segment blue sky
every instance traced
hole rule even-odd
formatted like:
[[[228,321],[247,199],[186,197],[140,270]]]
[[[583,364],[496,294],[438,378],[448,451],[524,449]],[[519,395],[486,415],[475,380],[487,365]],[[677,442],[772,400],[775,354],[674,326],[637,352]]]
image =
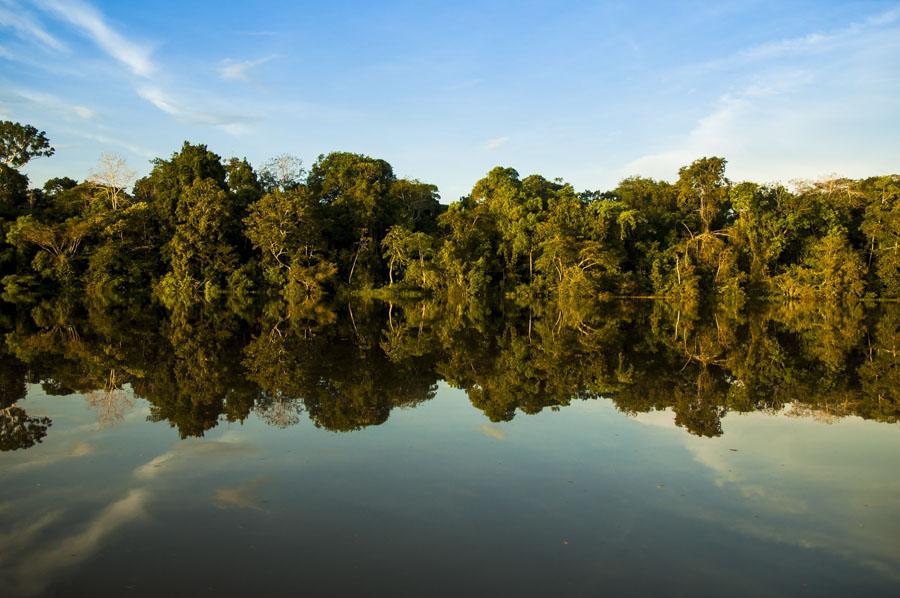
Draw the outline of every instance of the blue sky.
[[[35,183],[60,174],[84,179],[102,152],[119,153],[143,175],[152,156],[169,156],[185,139],[205,143],[220,155],[245,157],[258,164],[279,153],[294,153],[310,165],[318,154],[340,149],[388,159],[398,174],[438,184],[445,202],[458,198],[492,167],[499,164],[570,181],[579,189],[607,189],[632,173],[669,179],[694,158],[714,154],[729,158],[729,176],[734,180],[782,181],[831,175],[862,176],[900,171],[900,2],[833,2],[424,2],[253,2],[0,0],[0,118],[28,122],[47,132],[58,152],[53,158],[36,160],[26,168]]]

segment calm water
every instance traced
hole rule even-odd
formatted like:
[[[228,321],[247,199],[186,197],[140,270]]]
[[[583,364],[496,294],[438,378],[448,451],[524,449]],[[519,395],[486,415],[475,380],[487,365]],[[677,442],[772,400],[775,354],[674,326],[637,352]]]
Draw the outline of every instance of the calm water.
[[[15,371],[25,380],[16,405],[43,432],[16,443],[7,436],[0,458],[0,595],[528,595],[731,595],[888,596],[900,593],[900,432],[888,402],[898,361],[890,356],[872,383],[865,380],[896,324],[883,315],[862,317],[863,341],[845,345],[839,368],[828,368],[836,340],[815,338],[783,321],[765,323],[766,339],[791,356],[752,371],[740,370],[758,348],[752,323],[739,322],[708,363],[684,362],[677,347],[707,346],[683,334],[672,347],[651,349],[634,342],[633,317],[618,320],[625,344],[554,352],[546,330],[531,322],[533,357],[510,360],[509,328],[480,353],[460,337],[493,338],[485,328],[443,336],[434,319],[426,326],[399,312],[376,313],[370,327],[340,317],[301,339],[320,338],[299,369],[291,360],[302,345],[281,346],[285,336],[235,332],[228,343],[202,342],[167,371],[148,337],[117,342],[106,328],[82,322],[80,330],[17,326],[8,330],[4,387],[18,387]],[[408,349],[399,360],[385,360],[395,348],[391,333],[405,324],[413,336],[445,348],[440,356]],[[790,371],[796,394],[808,393],[800,370],[816,375],[825,394],[798,401],[784,386],[776,371]],[[567,402],[547,373],[573,369],[576,390]],[[753,389],[792,399],[740,409]],[[235,380],[251,380],[255,399],[245,413],[235,406],[244,400]],[[202,381],[227,399],[205,408]],[[186,365],[231,373],[190,378]],[[192,396],[169,397],[168,384],[191,389]],[[93,370],[106,376],[106,387],[90,390]],[[445,347],[461,342],[465,349],[449,355]],[[682,394],[688,386],[697,392],[687,404]],[[211,363],[198,348],[213,346]],[[187,342],[169,348],[177,357]],[[664,368],[666,354],[679,367]],[[287,398],[291,388],[305,400]],[[147,355],[144,363],[128,351]]]

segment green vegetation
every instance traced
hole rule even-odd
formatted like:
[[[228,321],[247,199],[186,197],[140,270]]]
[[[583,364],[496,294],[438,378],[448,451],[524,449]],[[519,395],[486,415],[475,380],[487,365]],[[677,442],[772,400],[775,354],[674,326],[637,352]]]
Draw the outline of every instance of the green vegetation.
[[[29,189],[27,178],[17,170],[32,158],[53,154],[45,135],[28,126],[0,122],[0,217],[4,234],[0,272],[6,298],[17,302],[31,297],[77,293],[110,305],[132,302],[145,289],[169,309],[199,305],[230,306],[237,312],[278,310],[297,315],[324,298],[388,286],[391,293],[464,296],[486,302],[513,296],[526,300],[586,301],[606,296],[657,296],[686,307],[744,304],[747,300],[781,299],[845,301],[900,297],[900,176],[802,184],[796,189],[728,181],[723,158],[703,158],[681,169],[675,184],[634,177],[608,192],[577,191],[567,184],[534,175],[523,178],[513,169],[497,167],[476,183],[469,195],[446,207],[440,204],[435,186],[396,177],[387,162],[347,152],[321,156],[307,173],[298,160],[283,155],[256,172],[245,159],[223,160],[204,146],[186,144],[168,159],[156,159],[148,176],[136,182],[130,195],[124,165],[108,155],[88,182],[52,178],[42,189]]]
[[[0,122],[0,273],[6,307],[1,321],[0,448],[24,448],[42,440],[51,422],[31,417],[17,404],[25,395],[25,382],[41,383],[50,394],[86,393],[112,414],[126,387],[152,404],[152,419],[169,421],[183,435],[200,435],[223,417],[240,421],[254,409],[274,425],[290,425],[305,410],[318,426],[341,431],[382,423],[393,408],[430,400],[440,379],[466,391],[472,403],[494,421],[564,405],[574,399],[610,398],[626,413],[673,408],[678,424],[699,435],[720,435],[726,412],[785,408],[831,417],[852,414],[894,423],[900,414],[898,363],[900,272],[900,176],[803,184],[795,189],[727,181],[723,158],[703,158],[681,169],[676,183],[629,177],[611,192],[579,191],[562,182],[497,167],[475,184],[470,195],[443,207],[432,184],[397,178],[386,161],[339,152],[320,157],[306,173],[297,159],[281,155],[257,171],[244,159],[223,160],[202,145],[187,144],[133,184],[122,161],[106,156],[88,182],[56,178],[33,190],[19,169],[30,159],[53,154],[45,135],[28,126]]]
[[[296,424],[304,411],[316,426],[335,431],[350,431],[385,422],[394,408],[414,406],[433,398],[439,381],[464,389],[472,405],[494,421],[511,420],[517,412],[532,413],[564,407],[573,401],[607,399],[628,414],[671,408],[679,425],[694,435],[722,435],[722,421],[730,412],[779,411],[828,419],[853,415],[884,422],[900,422],[900,311],[894,303],[848,310],[824,303],[814,305],[782,304],[759,311],[719,312],[703,315],[676,310],[664,302],[618,300],[572,310],[553,305],[518,306],[508,303],[498,312],[479,302],[460,304],[437,301],[319,303],[297,318],[274,312],[248,320],[226,311],[167,312],[161,308],[107,310],[62,299],[42,301],[0,323],[0,394],[0,448],[23,448],[41,440],[51,422],[27,416],[26,383],[39,383],[49,395],[84,394],[102,423],[114,423],[132,392],[150,403],[152,421],[167,421],[183,436],[201,435],[222,420],[241,421],[253,411],[276,427]]]

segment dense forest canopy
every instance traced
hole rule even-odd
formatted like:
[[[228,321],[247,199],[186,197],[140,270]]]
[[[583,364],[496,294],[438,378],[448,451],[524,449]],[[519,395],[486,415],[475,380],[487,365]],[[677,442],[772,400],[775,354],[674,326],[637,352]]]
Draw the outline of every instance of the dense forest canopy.
[[[132,186],[125,163],[107,156],[87,182],[54,177],[40,189],[30,189],[27,177],[18,170],[31,159],[54,153],[44,133],[30,126],[0,122],[0,223],[4,230],[0,264],[5,299],[17,301],[47,293],[81,292],[100,302],[115,304],[134,300],[137,290],[147,289],[168,308],[206,303],[253,310],[281,301],[290,312],[342,291],[388,287],[394,292],[447,293],[475,297],[552,297],[570,300],[609,296],[653,295],[686,304],[740,303],[757,298],[850,300],[900,296],[900,177],[894,175],[858,180],[839,179],[798,185],[796,189],[727,180],[724,158],[702,158],[680,169],[675,184],[633,176],[611,191],[578,191],[564,182],[497,166],[474,185],[470,194],[447,206],[442,205],[435,186],[397,177],[386,161],[340,151],[319,157],[307,172],[299,161],[283,155],[257,170],[243,158],[223,159],[203,145],[186,144],[168,159],[154,159],[151,172]]]
[[[153,405],[153,418],[171,422],[184,435],[201,434],[223,417],[242,420],[253,408],[279,425],[293,422],[301,409],[328,430],[349,430],[383,422],[393,407],[429,400],[439,379],[466,390],[472,403],[495,421],[566,404],[574,398],[608,397],[627,413],[672,407],[678,424],[701,436],[721,434],[720,419],[728,410],[777,409],[794,402],[818,412],[898,421],[900,257],[900,175],[801,183],[794,188],[729,181],[722,157],[701,158],[681,169],[674,183],[632,176],[610,191],[578,191],[566,183],[497,166],[474,185],[471,193],[446,207],[434,185],[397,177],[386,161],[341,151],[321,156],[307,171],[298,159],[283,154],[257,169],[244,158],[223,159],[205,146],[186,143],[168,159],[154,159],[150,173],[137,181],[122,159],[105,155],[87,181],[55,177],[36,190],[20,168],[54,152],[45,134],[30,126],[3,121],[0,126],[0,276],[4,301],[0,440],[5,450],[39,443],[51,422],[29,416],[19,405],[27,382],[42,383],[51,394],[81,393],[113,410],[126,384]]]

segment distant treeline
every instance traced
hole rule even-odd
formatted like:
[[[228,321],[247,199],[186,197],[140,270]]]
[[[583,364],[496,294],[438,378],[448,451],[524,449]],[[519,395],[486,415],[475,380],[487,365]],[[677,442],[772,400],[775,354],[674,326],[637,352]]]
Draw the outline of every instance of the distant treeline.
[[[523,178],[512,168],[494,167],[466,196],[447,206],[440,204],[436,186],[397,177],[386,161],[340,151],[319,157],[307,172],[296,158],[281,156],[257,170],[245,159],[223,159],[202,145],[185,144],[168,159],[155,159],[150,174],[134,182],[122,160],[107,155],[87,182],[55,177],[36,190],[19,170],[32,158],[54,153],[44,133],[24,124],[0,121],[0,269],[4,300],[18,302],[73,292],[109,306],[156,299],[169,309],[210,303],[237,311],[281,309],[286,315],[305,312],[322,298],[348,292],[439,294],[462,298],[560,299],[568,302],[616,296],[657,296],[683,305],[724,304],[737,306],[754,297],[833,301],[900,297],[900,175],[798,184],[795,189],[727,180],[724,158],[702,158],[680,169],[676,183],[637,177],[625,179],[613,191],[576,191],[571,185],[534,174]]]

